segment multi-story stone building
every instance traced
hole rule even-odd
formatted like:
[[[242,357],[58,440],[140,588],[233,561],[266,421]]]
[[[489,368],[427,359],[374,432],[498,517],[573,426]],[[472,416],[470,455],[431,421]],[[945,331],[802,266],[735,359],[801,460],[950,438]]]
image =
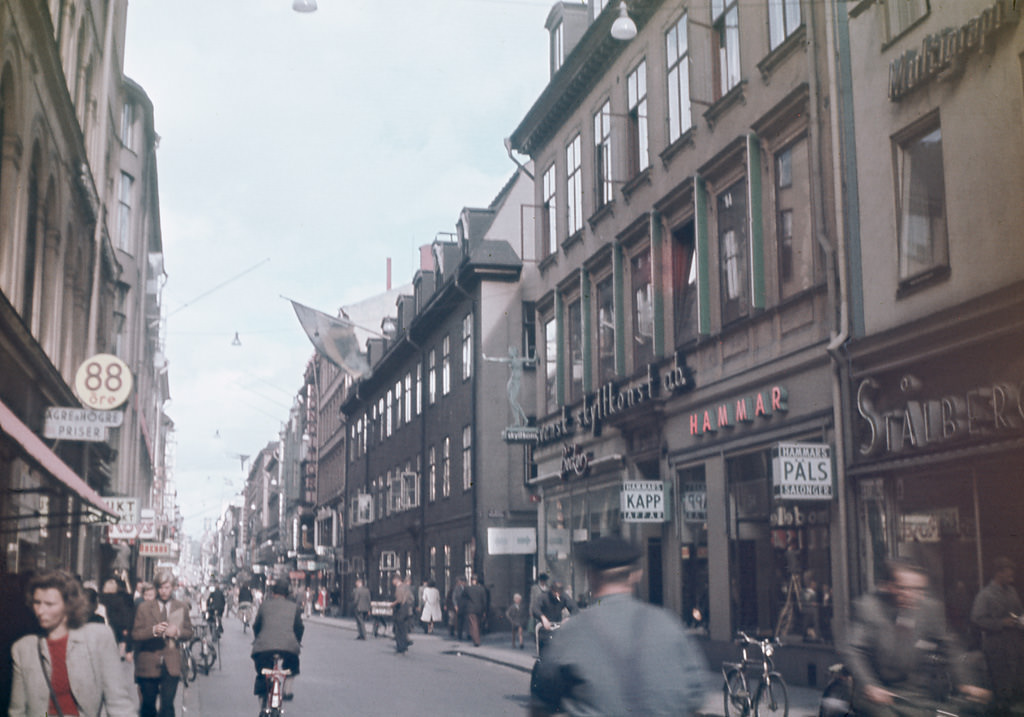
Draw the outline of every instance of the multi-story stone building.
[[[508,399],[510,348],[521,356],[523,315],[518,286],[523,209],[532,203],[530,176],[519,170],[487,209],[465,209],[458,220],[456,241],[434,241],[413,280],[413,295],[399,297],[392,335],[368,341],[370,374],[357,383],[341,406],[348,428],[345,551],[351,571],[342,594],[349,595],[355,575],[366,577],[373,592],[386,595],[393,571],[409,575],[416,585],[431,579],[446,594],[457,575],[479,574],[491,590],[493,608],[507,605],[513,591],[525,591],[533,568],[530,556],[494,547],[494,539],[509,528],[530,528],[534,518],[524,480],[523,447],[504,443],[501,431],[510,424]]]
[[[536,311],[538,433],[530,482],[542,498],[537,521],[540,565],[585,597],[588,587],[575,559],[576,543],[608,533],[623,534],[643,545],[645,578],[640,594],[708,631],[708,656],[730,653],[736,630],[780,632],[789,646],[778,663],[798,683],[826,673],[832,636],[824,609],[815,623],[797,607],[806,589],[843,591],[843,551],[831,460],[839,409],[833,399],[836,374],[826,348],[839,331],[835,143],[828,109],[837,96],[827,59],[834,52],[831,3],[632,0],[627,10],[638,31],[632,39],[615,39],[611,32],[620,4],[556,2],[546,23],[551,36],[551,81],[512,134],[511,146],[534,161],[538,265],[524,280],[524,295]],[[782,476],[777,468],[782,462],[814,473]]]
[[[348,427],[341,407],[356,383],[356,377],[342,369],[317,352],[308,363],[304,385],[314,407],[308,413],[307,432],[311,438],[306,456],[306,469],[315,491],[314,519],[315,570],[308,571],[316,587],[325,586],[337,596],[343,575],[351,573],[352,567],[347,557],[343,540],[346,519],[345,496],[346,472],[346,435]],[[344,307],[341,318],[352,323],[352,331],[361,347],[371,335],[369,327],[379,327],[384,319],[393,315],[398,297],[410,293],[412,286],[408,283]]]
[[[258,575],[272,574],[278,564],[284,564],[286,557],[282,527],[284,508],[280,477],[280,445],[278,441],[270,441],[252,460],[243,492],[242,514],[240,518],[243,532],[244,551],[242,568]]]
[[[152,107],[141,88],[122,76],[127,2],[37,3],[17,0],[0,4],[0,137],[0,397],[3,420],[0,446],[0,535],[4,548],[4,572],[62,566],[94,579],[114,568],[118,553],[100,550],[104,529],[90,526],[111,512],[104,495],[135,497],[143,507],[165,513],[168,476],[164,474],[164,448],[170,424],[161,413],[168,390],[159,345],[162,268]],[[135,380],[121,427],[104,428],[108,435],[86,443],[73,437],[55,442],[43,439],[44,415],[49,407],[81,408],[80,396],[73,389],[76,372],[87,358],[103,353],[113,354],[126,363]],[[120,568],[136,567],[120,556]]]
[[[1024,343],[1024,202],[1024,83],[1021,75],[1024,40],[1019,4],[1002,0],[937,1],[913,0],[896,3],[849,2],[838,9],[848,13],[853,73],[849,74],[851,98],[843,116],[857,143],[845,173],[850,211],[856,220],[847,238],[851,266],[846,383],[848,393],[851,578],[855,591],[871,589],[887,555],[904,554],[926,562],[946,603],[951,625],[964,633],[972,597],[991,576],[993,559],[1004,555],[1024,564],[1024,550],[1018,526],[1024,501],[1022,466],[1024,364],[1020,348]]]

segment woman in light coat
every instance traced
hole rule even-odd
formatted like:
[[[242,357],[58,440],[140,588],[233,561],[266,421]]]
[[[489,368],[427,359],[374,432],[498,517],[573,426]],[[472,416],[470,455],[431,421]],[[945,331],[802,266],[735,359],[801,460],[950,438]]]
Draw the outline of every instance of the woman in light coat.
[[[86,622],[86,603],[81,587],[75,578],[65,571],[55,570],[39,574],[29,581],[27,595],[40,627],[40,633],[22,637],[12,647],[13,665],[11,699],[8,714],[12,717],[37,717],[48,714],[80,715],[86,717],[132,717],[137,714],[137,707],[131,693],[131,687],[111,629],[104,624]],[[56,697],[57,707],[52,704],[51,693]]]
[[[442,621],[441,600],[440,593],[434,581],[430,580],[427,585],[423,590],[422,597],[422,605],[421,620],[425,625],[426,633],[432,633],[434,623]]]

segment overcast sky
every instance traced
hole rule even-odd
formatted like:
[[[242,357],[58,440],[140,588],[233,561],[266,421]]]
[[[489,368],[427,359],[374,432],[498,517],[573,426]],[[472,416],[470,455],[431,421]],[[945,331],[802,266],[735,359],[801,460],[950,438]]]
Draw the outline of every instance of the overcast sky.
[[[164,300],[171,397],[167,410],[176,425],[173,469],[188,530],[195,537],[245,481],[238,454],[253,455],[278,435],[313,350],[284,295],[330,313],[385,290],[387,257],[392,257],[394,285],[411,281],[417,246],[431,242],[438,232],[452,232],[461,208],[487,206],[514,171],[503,145],[547,82],[547,0],[321,0],[315,14],[294,13],[290,0],[132,0],[129,7],[125,73],[144,88],[154,105],[166,282]],[[242,346],[231,346],[236,331]]]

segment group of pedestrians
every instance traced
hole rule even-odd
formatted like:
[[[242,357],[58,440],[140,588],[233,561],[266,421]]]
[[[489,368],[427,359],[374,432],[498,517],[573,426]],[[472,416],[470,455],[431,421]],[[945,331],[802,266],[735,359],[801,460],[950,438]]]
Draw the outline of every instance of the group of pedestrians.
[[[13,664],[9,715],[31,717],[43,714],[124,717],[131,715],[173,717],[175,694],[180,673],[180,654],[176,641],[192,636],[187,604],[172,599],[174,583],[170,574],[158,576],[147,599],[140,599],[129,613],[130,598],[124,590],[124,597],[109,597],[92,602],[88,591],[75,576],[60,570],[50,570],[31,577],[25,591],[39,629],[15,641],[11,651]],[[125,661],[133,661],[139,699],[133,697]],[[116,585],[105,586],[103,595],[119,595]]]

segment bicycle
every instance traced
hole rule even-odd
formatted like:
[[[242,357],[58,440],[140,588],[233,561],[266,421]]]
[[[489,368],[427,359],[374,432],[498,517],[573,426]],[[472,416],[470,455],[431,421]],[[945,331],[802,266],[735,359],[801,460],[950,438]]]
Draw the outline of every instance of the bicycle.
[[[243,625],[243,633],[246,633],[250,626],[252,621],[252,612],[253,606],[251,602],[243,602],[238,604],[237,610],[237,614]]]
[[[211,610],[208,610],[205,616],[205,620],[211,632],[212,638],[218,641],[223,632],[223,626],[221,614]]]
[[[780,673],[774,670],[772,656],[781,643],[777,637],[755,639],[740,631],[736,641],[741,647],[741,662],[722,662],[724,713],[728,717],[735,716],[742,717],[768,715],[788,716],[788,689]],[[758,666],[759,677],[752,692],[748,671]],[[751,658],[748,653],[749,646],[757,646],[761,653],[761,658]]]
[[[958,717],[985,714],[986,704],[957,693],[951,679],[945,674],[936,684],[938,690],[928,699],[923,700],[918,697],[909,698],[895,691],[891,695],[894,702],[926,711],[938,717]],[[819,717],[852,717],[857,714],[853,706],[854,680],[852,672],[841,662],[829,667],[830,678],[822,694],[819,706]]]
[[[190,683],[195,681],[198,675],[198,667],[187,644],[180,645],[181,659],[181,679],[183,687],[187,688]]]
[[[198,670],[202,670],[203,674],[208,675],[212,667],[216,662],[218,658],[217,650],[213,643],[208,635],[209,628],[206,624],[200,623],[194,626],[196,634],[189,643],[188,650]]]
[[[266,679],[266,689],[262,697],[259,717],[282,717],[284,713],[283,706],[285,681],[292,674],[290,670],[283,669],[283,656],[279,653],[274,653],[273,658],[274,664],[273,668],[262,668],[261,673]]]

